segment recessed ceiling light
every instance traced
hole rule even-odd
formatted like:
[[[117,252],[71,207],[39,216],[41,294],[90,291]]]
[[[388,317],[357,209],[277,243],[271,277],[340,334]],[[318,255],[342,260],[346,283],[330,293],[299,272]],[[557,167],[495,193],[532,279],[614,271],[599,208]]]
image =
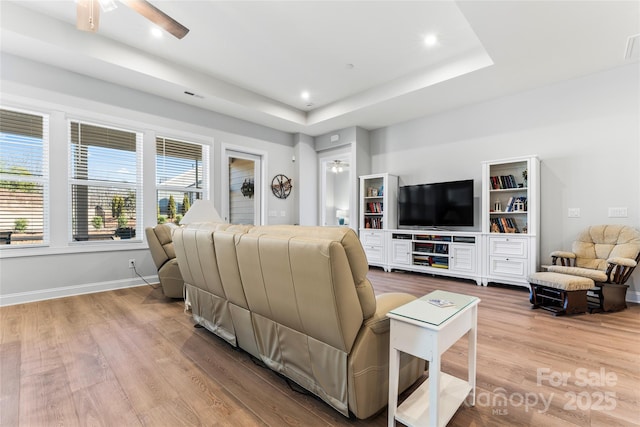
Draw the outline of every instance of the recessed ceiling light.
[[[309,92],[307,91],[303,91],[301,94],[301,98],[304,100],[309,100],[310,96]]]
[[[429,47],[435,46],[437,44],[438,40],[437,36],[434,34],[430,34],[426,36],[425,35],[424,41],[425,45]]]
[[[151,29],[151,33],[154,37],[158,38],[162,37],[163,34],[161,29],[157,28],[158,27],[154,27]]]

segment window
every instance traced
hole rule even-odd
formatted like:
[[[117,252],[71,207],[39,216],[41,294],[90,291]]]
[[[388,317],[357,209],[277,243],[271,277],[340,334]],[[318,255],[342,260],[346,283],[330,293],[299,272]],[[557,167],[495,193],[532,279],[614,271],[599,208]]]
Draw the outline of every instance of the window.
[[[197,199],[201,199],[206,192],[207,184],[206,174],[208,154],[208,146],[157,137],[156,142],[156,176],[158,223],[163,223],[167,221],[178,223],[193,202]]]
[[[49,241],[48,228],[48,116],[7,109],[0,109],[0,247],[29,244],[45,244]]]
[[[142,135],[136,132],[71,121],[70,126],[70,167],[71,219],[72,241],[118,240],[135,238],[141,214],[142,186]]]

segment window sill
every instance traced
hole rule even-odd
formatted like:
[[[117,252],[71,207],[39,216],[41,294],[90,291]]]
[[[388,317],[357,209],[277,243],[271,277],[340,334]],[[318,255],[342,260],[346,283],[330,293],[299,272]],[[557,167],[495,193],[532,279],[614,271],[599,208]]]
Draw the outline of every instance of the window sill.
[[[129,250],[148,250],[148,244],[141,240],[131,240],[129,241],[89,242],[78,242],[70,243],[66,246],[61,246],[57,247],[51,246],[18,246],[10,247],[10,245],[0,248],[0,259],[26,257],[73,254],[105,252]]]

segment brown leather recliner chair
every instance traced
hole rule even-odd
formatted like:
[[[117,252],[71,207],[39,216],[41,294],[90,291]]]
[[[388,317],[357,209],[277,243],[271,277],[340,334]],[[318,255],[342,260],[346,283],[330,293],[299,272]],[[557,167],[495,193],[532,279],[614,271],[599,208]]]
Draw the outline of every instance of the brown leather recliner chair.
[[[172,237],[173,231],[178,227],[173,224],[160,224],[155,227],[146,227],[145,232],[151,254],[158,271],[158,275],[164,295],[171,298],[184,298],[184,282],[181,274],[179,268],[175,253]]]

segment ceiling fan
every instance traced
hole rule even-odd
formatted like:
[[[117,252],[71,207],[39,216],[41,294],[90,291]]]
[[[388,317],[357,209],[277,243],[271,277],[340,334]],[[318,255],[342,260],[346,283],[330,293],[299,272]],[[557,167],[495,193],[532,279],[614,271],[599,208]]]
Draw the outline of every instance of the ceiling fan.
[[[182,39],[190,30],[145,0],[119,0],[129,7],[179,39]],[[76,25],[79,30],[94,32],[98,31],[99,23],[100,9],[107,11],[114,10],[117,6],[114,0],[77,0],[77,21]]]

